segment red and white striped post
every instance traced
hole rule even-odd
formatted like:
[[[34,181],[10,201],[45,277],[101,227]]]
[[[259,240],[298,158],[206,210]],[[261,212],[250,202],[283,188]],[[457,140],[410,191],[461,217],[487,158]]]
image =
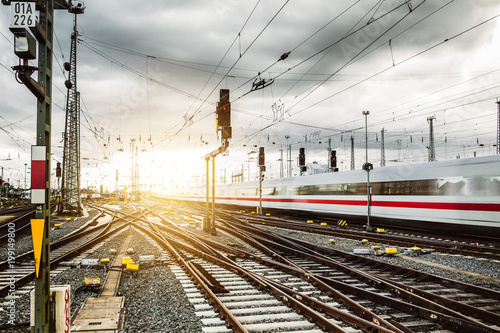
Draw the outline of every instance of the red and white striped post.
[[[31,179],[31,204],[46,204],[46,198],[45,194],[46,190],[46,146],[32,146]]]

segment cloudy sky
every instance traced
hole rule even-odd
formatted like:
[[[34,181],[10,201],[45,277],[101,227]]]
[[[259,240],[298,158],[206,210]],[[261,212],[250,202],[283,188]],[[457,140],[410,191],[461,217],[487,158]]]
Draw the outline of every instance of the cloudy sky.
[[[495,152],[497,99],[500,95],[500,3],[495,0],[440,0],[434,1],[410,0],[360,1],[292,0],[288,1],[196,0],[114,1],[87,1],[85,13],[78,16],[78,88],[82,99],[81,132],[82,186],[95,185],[100,181],[113,190],[118,169],[120,185],[129,183],[131,139],[139,148],[141,183],[167,183],[188,179],[193,182],[204,170],[203,156],[220,145],[215,133],[215,104],[219,98],[219,88],[231,90],[233,135],[228,156],[217,158],[217,177],[243,170],[246,179],[255,177],[257,147],[265,147],[269,176],[279,176],[281,155],[292,160],[292,175],[297,173],[296,162],[299,148],[306,148],[306,162],[319,171],[326,165],[328,146],[336,150],[341,171],[350,169],[351,136],[354,140],[356,168],[360,168],[365,156],[364,110],[369,110],[368,123],[369,160],[379,166],[383,129],[387,164],[426,162],[428,152],[429,128],[428,117],[435,116],[436,155],[439,160],[487,155]],[[11,7],[1,6],[0,14],[0,166],[4,166],[4,178],[24,186],[25,163],[30,164],[30,146],[34,143],[36,101],[27,88],[17,83],[10,67],[19,62],[13,51],[13,37],[9,29]],[[68,74],[61,65],[69,59],[73,15],[59,10],[55,16],[52,143],[53,163],[62,160],[62,134],[64,130],[66,88],[63,83]],[[272,84],[263,89],[252,91],[252,83],[263,79]],[[287,157],[287,145],[291,145],[292,157]]]

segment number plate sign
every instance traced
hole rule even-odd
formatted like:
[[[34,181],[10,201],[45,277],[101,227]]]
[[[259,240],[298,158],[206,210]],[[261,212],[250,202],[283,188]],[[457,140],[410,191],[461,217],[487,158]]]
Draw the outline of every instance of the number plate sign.
[[[11,21],[10,28],[34,27],[36,22],[36,13],[35,8],[36,2],[16,2],[11,2]]]

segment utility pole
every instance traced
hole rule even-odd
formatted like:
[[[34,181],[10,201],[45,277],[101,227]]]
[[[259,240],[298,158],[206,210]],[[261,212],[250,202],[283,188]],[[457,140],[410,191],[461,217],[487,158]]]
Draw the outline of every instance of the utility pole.
[[[285,137],[287,140],[287,177],[291,177],[292,175],[292,168],[291,151],[291,146],[288,141],[290,137],[290,135],[285,135]]]
[[[280,178],[284,178],[284,168],[283,153],[283,149],[280,149],[280,160],[279,158],[280,164]]]
[[[370,221],[371,205],[371,195],[370,180],[369,176],[370,170],[374,169],[372,164],[368,162],[368,158],[367,137],[367,116],[371,113],[368,111],[363,111],[362,113],[365,117],[365,163],[363,164],[363,168],[367,173],[367,220],[366,231],[371,231]]]
[[[331,145],[331,138],[329,138],[328,141],[328,146],[327,150],[328,158],[328,171],[331,172],[333,171],[333,167],[331,163],[331,150],[332,152]]]
[[[350,137],[351,145],[351,155],[350,168],[351,170],[355,170],[355,161],[354,144],[354,140],[353,136]]]
[[[384,128],[382,128],[381,133],[381,167],[384,167],[386,165],[385,156],[385,145],[384,132]]]
[[[55,0],[49,0],[34,2],[13,2],[6,0],[2,0],[3,5],[11,6],[11,24],[10,29],[14,35],[14,52],[19,58],[19,65],[13,67],[16,73],[16,79],[27,87],[37,98],[36,146],[32,146],[31,189],[31,203],[36,205],[35,219],[31,219],[32,235],[35,257],[35,282],[33,312],[34,324],[31,328],[31,332],[42,333],[54,332],[53,322],[50,309],[50,182],[51,140],[51,124],[52,114],[51,110],[52,86],[52,61],[53,57],[52,48],[53,43],[54,9],[69,9],[67,1]],[[36,60],[36,41],[38,41],[38,68],[29,65],[29,60]],[[38,69],[38,81],[34,80],[31,76]],[[23,16],[23,20],[15,20],[15,16]],[[38,18],[35,17],[35,6],[39,13]]]
[[[428,160],[430,162],[435,161],[435,148],[434,135],[433,122],[436,118],[435,116],[431,116],[427,118],[427,120],[429,123],[429,133]]]
[[[497,101],[497,135],[496,150],[496,154],[500,154],[500,101]]]
[[[59,213],[66,211],[78,215],[82,215],[80,189],[80,124],[80,94],[77,88],[77,39],[78,35],[77,26],[77,15],[84,13],[85,6],[74,6],[69,9],[70,13],[74,14],[74,23],[73,32],[71,36],[70,62],[64,62],[64,68],[69,72],[69,76],[65,83],[67,89],[66,112],[66,117],[64,139],[63,163],[62,176],[61,203],[59,207]]]
[[[263,213],[262,208],[262,183],[264,175],[265,169],[266,171],[265,162],[265,156],[264,147],[259,147],[258,167],[259,167],[259,201],[258,214],[262,214]]]

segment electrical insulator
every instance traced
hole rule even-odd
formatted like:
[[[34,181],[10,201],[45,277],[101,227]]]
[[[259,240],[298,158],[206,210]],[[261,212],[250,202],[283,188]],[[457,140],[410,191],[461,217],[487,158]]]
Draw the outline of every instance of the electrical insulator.
[[[259,166],[264,166],[265,164],[265,158],[264,147],[259,147]]]

